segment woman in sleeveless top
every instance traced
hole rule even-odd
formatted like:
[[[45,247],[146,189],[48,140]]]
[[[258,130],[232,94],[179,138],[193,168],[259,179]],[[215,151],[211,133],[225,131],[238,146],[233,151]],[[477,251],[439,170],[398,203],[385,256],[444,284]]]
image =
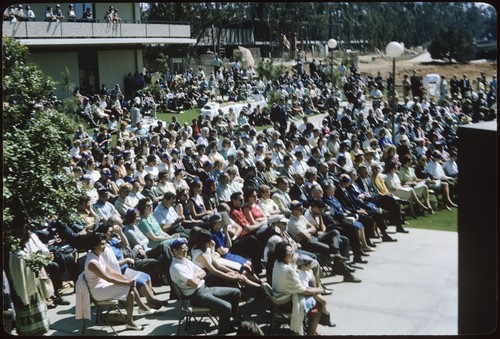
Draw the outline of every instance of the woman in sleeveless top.
[[[187,203],[193,219],[206,219],[212,215],[213,211],[207,209],[200,193],[202,189],[202,183],[198,181],[194,181],[190,189],[190,194],[189,199]]]
[[[150,308],[143,303],[135,286],[135,280],[130,280],[119,274],[113,271],[106,265],[102,256],[106,243],[106,235],[99,233],[93,233],[89,239],[89,245],[91,249],[86,258],[84,274],[91,294],[94,299],[98,301],[105,300],[127,300],[126,313],[127,313],[126,328],[134,330],[141,330],[144,328],[136,324],[133,319],[133,314],[134,300],[139,305],[139,314],[149,314],[153,312]]]

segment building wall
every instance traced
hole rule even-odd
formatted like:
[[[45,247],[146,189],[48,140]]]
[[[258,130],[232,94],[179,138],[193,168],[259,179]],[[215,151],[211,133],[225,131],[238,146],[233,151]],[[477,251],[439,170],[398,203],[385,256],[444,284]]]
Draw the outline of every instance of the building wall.
[[[135,72],[139,73],[143,72],[143,61],[142,50],[104,50],[98,52],[99,77],[101,84],[105,83],[108,89],[112,89],[118,83],[123,93],[124,87],[124,79],[128,73],[134,74]],[[29,55],[28,61],[37,64],[43,72],[57,82],[55,95],[62,100],[70,95],[65,90],[62,74],[67,66],[70,75],[71,93],[73,88],[79,86],[78,52],[73,52],[36,52]]]
[[[99,79],[105,79],[104,83],[105,83],[108,89],[112,89],[118,83],[123,93],[124,91],[124,80],[128,73],[134,74],[135,72],[140,73],[143,71],[143,58],[141,50],[129,50],[104,50],[98,52],[99,70]]]
[[[79,81],[78,59],[77,52],[43,52],[38,53],[29,54],[28,61],[36,64],[46,75],[50,76],[53,80],[59,82],[56,86],[56,95],[61,99],[67,98],[68,94],[64,89],[64,83],[61,73],[65,72],[66,67],[68,68],[70,76],[70,81],[73,85],[71,89],[71,93],[75,86],[78,87]]]

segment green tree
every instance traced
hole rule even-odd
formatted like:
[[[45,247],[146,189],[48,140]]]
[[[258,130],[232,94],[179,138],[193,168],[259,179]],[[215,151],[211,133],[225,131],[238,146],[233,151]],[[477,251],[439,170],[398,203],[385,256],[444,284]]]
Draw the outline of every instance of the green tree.
[[[63,221],[70,221],[72,206],[76,205],[78,193],[74,180],[65,169],[68,163],[67,135],[72,132],[69,119],[63,114],[44,105],[53,92],[54,81],[42,73],[37,66],[27,63],[28,50],[13,39],[3,37],[3,157],[4,241],[9,245],[14,244],[30,230],[43,223],[46,218],[57,216]]]
[[[451,62],[454,60],[461,63],[467,63],[473,58],[474,54],[473,40],[468,33],[464,31],[459,31],[452,28],[440,30],[440,34],[437,34],[434,39],[430,44],[428,49],[433,59],[443,59],[448,60]]]

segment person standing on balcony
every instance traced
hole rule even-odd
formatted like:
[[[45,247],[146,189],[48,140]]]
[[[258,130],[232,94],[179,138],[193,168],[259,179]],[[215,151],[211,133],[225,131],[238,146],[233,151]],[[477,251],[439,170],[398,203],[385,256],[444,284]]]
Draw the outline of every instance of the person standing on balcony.
[[[45,14],[45,21],[56,21],[57,19],[53,12],[52,6],[47,6]]]
[[[83,11],[82,19],[84,19],[89,20],[89,21],[93,19],[91,10],[89,9],[91,8],[86,8],[84,12]]]
[[[64,18],[64,16],[63,16],[61,8],[59,4],[57,4],[56,7],[55,11],[53,13],[57,20],[65,19]]]
[[[69,4],[68,9],[67,15],[68,21],[74,21],[76,17],[76,14],[74,10],[73,4]]]
[[[26,7],[26,12],[27,20],[30,21],[35,21],[35,14],[34,12],[28,4]]]

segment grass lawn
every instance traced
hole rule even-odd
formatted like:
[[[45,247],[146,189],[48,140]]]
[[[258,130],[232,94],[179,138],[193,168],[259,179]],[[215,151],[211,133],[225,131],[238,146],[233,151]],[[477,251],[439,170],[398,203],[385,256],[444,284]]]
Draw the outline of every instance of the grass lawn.
[[[408,228],[414,228],[446,231],[457,232],[457,208],[452,208],[451,212],[445,209],[441,209],[435,210],[435,215],[431,215],[427,213],[423,216],[418,217],[418,219],[414,219],[410,217],[407,217],[407,221],[409,222]]]
[[[409,222],[408,228],[415,228],[446,231],[457,232],[458,226],[458,209],[453,207],[450,211],[446,209],[439,209],[434,209],[435,213],[434,216],[426,212],[424,216],[419,216],[418,219],[414,219],[411,217],[407,217],[407,221]],[[431,203],[436,200],[436,196],[431,194],[430,199]]]

